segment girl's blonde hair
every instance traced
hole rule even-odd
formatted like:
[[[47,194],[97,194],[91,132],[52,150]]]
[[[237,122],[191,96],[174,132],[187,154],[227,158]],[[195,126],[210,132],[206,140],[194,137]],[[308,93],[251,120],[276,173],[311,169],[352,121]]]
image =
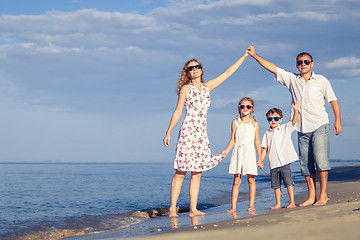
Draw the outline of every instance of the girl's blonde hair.
[[[198,63],[201,67],[202,70],[203,68],[201,64],[197,59],[193,58],[189,60],[185,63],[185,64],[183,68],[180,76],[179,77],[177,86],[176,91],[178,95],[180,91],[182,87],[182,86],[187,85],[191,83],[191,79],[187,76],[187,69],[188,65],[192,62],[194,62]],[[204,82],[203,77],[203,73],[202,71],[201,77],[201,81],[202,83]]]
[[[242,118],[240,108],[239,106],[241,105],[241,102],[245,101],[249,101],[252,105],[253,106],[252,111],[252,122],[255,127],[257,121],[256,121],[254,113],[254,106],[255,108],[254,100],[253,100],[249,97],[245,97],[243,98],[239,101],[238,108],[238,113],[236,118],[240,118],[238,117]]]

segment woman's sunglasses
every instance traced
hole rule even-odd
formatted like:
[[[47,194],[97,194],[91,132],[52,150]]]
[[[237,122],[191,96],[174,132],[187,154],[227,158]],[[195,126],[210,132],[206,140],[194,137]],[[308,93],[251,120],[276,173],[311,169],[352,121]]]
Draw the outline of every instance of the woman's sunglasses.
[[[298,62],[297,60],[297,65],[300,65],[298,66],[302,65],[303,61],[306,65],[308,65],[312,62],[310,60],[306,60],[302,61],[304,60],[299,60]]]
[[[280,117],[267,117],[267,121],[270,122],[273,120],[277,122],[282,118]]]
[[[201,69],[201,65],[194,65],[196,66],[192,66],[188,67],[186,71],[188,72],[193,70],[196,69]]]
[[[251,105],[239,105],[240,110],[241,109],[244,109],[246,106],[247,109],[251,109],[254,107]]]

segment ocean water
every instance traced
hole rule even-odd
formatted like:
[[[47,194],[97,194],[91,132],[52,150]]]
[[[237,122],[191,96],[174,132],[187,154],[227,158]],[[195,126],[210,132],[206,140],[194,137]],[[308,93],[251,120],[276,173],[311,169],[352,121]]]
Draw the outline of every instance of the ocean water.
[[[109,239],[114,236],[129,237],[155,233],[161,225],[162,230],[170,230],[174,228],[174,223],[170,222],[166,216],[158,216],[169,207],[170,184],[174,171],[171,164],[165,163],[113,163],[65,164],[12,164],[2,163],[0,167],[0,239],[23,239],[31,237],[35,239],[59,239],[65,236],[76,239]],[[227,173],[228,164],[226,160],[215,168],[203,174],[198,203],[198,208],[210,214],[206,221],[227,220],[227,215],[216,216],[215,212],[224,212],[229,207],[233,176]],[[266,163],[265,169],[260,171],[256,178],[258,195],[255,204],[258,213],[266,211],[274,204],[273,192],[270,188],[269,170]],[[189,203],[188,187],[191,174],[185,178],[178,203],[182,211],[181,216],[186,216]],[[240,214],[246,215],[247,198],[248,188],[245,177],[240,188]],[[295,183],[301,183],[305,181],[299,171],[298,161],[292,164],[293,176]],[[360,164],[360,160],[332,160],[331,166],[342,166],[356,164]],[[190,218],[182,218],[180,225],[185,227],[193,224]],[[295,193],[299,193],[305,189],[295,188]],[[288,201],[286,193],[283,200],[284,204]]]

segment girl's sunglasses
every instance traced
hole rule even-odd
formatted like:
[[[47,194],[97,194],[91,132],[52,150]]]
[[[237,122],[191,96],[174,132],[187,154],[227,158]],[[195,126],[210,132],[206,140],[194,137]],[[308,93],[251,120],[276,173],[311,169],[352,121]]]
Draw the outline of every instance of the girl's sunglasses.
[[[241,109],[244,109],[246,106],[247,109],[251,109],[254,107],[251,105],[239,105],[240,110]]]
[[[280,117],[267,117],[267,121],[270,122],[273,120],[277,122],[282,118]]]
[[[193,70],[196,69],[201,69],[201,66],[199,65],[194,65],[196,66],[192,66],[188,67],[186,71],[188,72]]]
[[[307,65],[308,65],[312,62],[309,60],[303,60],[305,61],[300,60],[298,62],[297,60],[297,65],[301,66],[303,62]]]

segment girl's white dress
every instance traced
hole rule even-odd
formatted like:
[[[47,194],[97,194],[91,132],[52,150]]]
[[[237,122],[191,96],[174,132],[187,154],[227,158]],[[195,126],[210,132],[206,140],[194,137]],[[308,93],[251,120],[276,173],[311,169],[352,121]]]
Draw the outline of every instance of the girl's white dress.
[[[253,175],[257,175],[257,169],[256,156],[255,145],[254,143],[256,126],[257,122],[253,123],[253,122],[246,124],[241,121],[241,118],[235,118],[235,142],[234,147],[231,158],[229,168],[229,174],[240,174],[245,175],[249,174]]]

